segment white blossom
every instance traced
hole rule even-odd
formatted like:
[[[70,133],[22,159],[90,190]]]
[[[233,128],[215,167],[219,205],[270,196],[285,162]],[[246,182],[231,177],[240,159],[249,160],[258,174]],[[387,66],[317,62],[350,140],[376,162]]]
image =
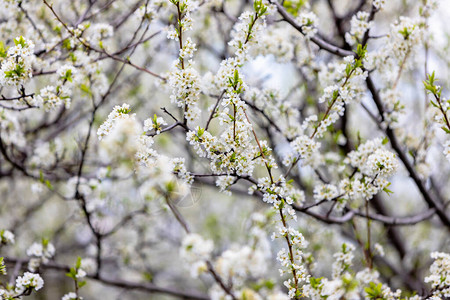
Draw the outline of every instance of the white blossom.
[[[35,291],[39,290],[43,287],[44,283],[44,282],[40,275],[28,272],[25,272],[23,276],[19,276],[16,280],[16,288],[15,286],[16,293],[22,294],[25,290],[30,289],[34,289]]]
[[[8,244],[14,244],[15,242],[15,236],[11,231],[7,230],[0,230],[0,245],[3,244],[7,245]]]
[[[424,279],[425,282],[430,283],[433,290],[433,295],[439,297],[445,298],[450,296],[450,255],[446,253],[440,252],[432,252],[430,257],[434,259],[434,261],[430,267],[430,272],[431,274]]]

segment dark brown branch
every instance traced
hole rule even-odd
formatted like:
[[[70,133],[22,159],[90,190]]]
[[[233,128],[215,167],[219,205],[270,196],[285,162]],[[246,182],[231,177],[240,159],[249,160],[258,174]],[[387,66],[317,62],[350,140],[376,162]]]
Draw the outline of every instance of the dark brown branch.
[[[444,225],[450,228],[450,218],[446,215],[444,206],[434,199],[426,188],[411,164],[399,143],[393,131],[390,127],[387,127],[385,132],[390,141],[392,148],[395,150],[403,164],[407,170],[411,178],[412,178],[423,197],[423,198],[430,208],[435,208],[437,214]],[[383,116],[384,112],[381,98],[372,80],[371,75],[369,75],[366,80],[367,86],[370,92],[379,112],[380,116]]]
[[[347,56],[355,56],[356,54],[351,51],[345,50],[322,39],[316,36],[314,36],[309,39],[321,49],[323,49],[333,54],[344,57]],[[278,11],[286,22],[287,22],[297,30],[304,35],[304,31],[300,25],[296,23],[295,19],[290,15],[278,1],[274,0],[270,0],[271,4],[272,3],[276,5]]]
[[[190,299],[207,300],[210,298],[208,296],[197,292],[192,292],[182,291],[171,288],[158,286],[151,283],[138,283],[120,279],[112,279],[101,276],[97,277],[89,274],[86,277],[97,281],[103,284],[120,288],[136,290],[139,290],[144,292],[165,294],[177,297],[183,299]],[[55,270],[64,272],[68,272],[71,267],[64,265],[50,261],[50,262],[41,265],[42,268],[50,270]],[[28,259],[5,258],[6,263],[14,264],[18,262],[25,266],[28,262]]]

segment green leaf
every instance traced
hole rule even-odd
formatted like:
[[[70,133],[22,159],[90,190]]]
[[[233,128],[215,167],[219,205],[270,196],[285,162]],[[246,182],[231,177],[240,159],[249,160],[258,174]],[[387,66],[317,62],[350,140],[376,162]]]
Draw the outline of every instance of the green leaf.
[[[233,152],[230,159],[230,162],[235,162],[236,160],[236,154],[237,153]]]
[[[80,89],[84,92],[89,95],[92,95],[92,92],[89,86],[85,84],[81,84],[80,87]]]
[[[49,242],[49,240],[45,238],[43,238],[42,237],[41,242],[44,248],[46,248],[48,246]]]
[[[367,52],[367,45],[363,46],[360,44],[358,44],[357,49],[355,52],[357,56],[358,61],[361,62],[361,61],[365,56]]]
[[[320,287],[322,279],[324,278],[322,277],[318,278],[312,277],[310,277],[310,284],[313,289],[316,289]]]
[[[143,275],[145,281],[151,282],[153,279],[153,275],[149,272],[145,272],[141,275]]]
[[[234,72],[234,83],[236,86],[239,81],[239,74],[237,69],[235,69]]]
[[[253,7],[255,11],[259,11],[261,4],[262,6],[262,1],[260,0],[255,0],[253,4]]]
[[[376,285],[375,283],[371,282],[370,282],[368,287],[365,288],[365,292],[366,292],[369,299],[379,300],[384,299],[383,297],[381,287],[382,289],[382,284],[380,283]]]
[[[305,3],[305,0],[285,0],[283,3],[283,7],[285,8],[287,12],[294,16],[298,16],[300,10]]]
[[[6,47],[5,46],[3,42],[1,40],[0,42],[0,57],[5,58],[7,57],[7,52],[8,48]]]
[[[53,187],[50,181],[49,180],[45,180],[45,185],[46,185],[48,189],[53,190]]]
[[[76,276],[77,272],[76,272],[75,268],[70,268],[70,271],[64,275],[68,276],[67,277],[71,278],[76,281],[77,280]]]
[[[2,257],[0,257],[0,274],[3,275],[7,275],[6,267],[4,263],[4,258]]]
[[[81,263],[82,259],[81,257],[77,257],[76,265],[76,269],[79,269],[81,267]]]
[[[442,126],[441,129],[443,130],[448,134],[450,134],[450,129],[444,126]]]
[[[63,40],[63,48],[68,49],[66,50],[70,50],[72,47],[70,39],[67,39]]]
[[[14,42],[16,46],[20,45],[23,47],[21,48],[25,48],[27,45],[27,44],[25,40],[22,35],[21,37],[20,35],[20,37],[14,39]]]
[[[205,130],[204,128],[199,127],[199,129],[197,131],[197,136],[200,137],[204,134]]]

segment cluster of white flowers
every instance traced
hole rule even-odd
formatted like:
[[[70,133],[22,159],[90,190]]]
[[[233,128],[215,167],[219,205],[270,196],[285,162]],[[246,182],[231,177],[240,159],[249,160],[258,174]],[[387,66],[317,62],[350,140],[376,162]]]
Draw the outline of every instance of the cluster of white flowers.
[[[193,22],[190,14],[197,9],[199,4],[196,0],[169,0],[167,1],[176,6],[178,14],[177,22],[178,29],[171,24],[168,29],[167,38],[178,40],[180,46],[178,59],[174,62],[173,71],[168,74],[167,78],[167,82],[173,92],[170,97],[172,102],[176,104],[183,109],[184,120],[195,121],[200,115],[200,110],[198,106],[198,102],[201,90],[200,85],[200,77],[197,71],[194,67],[194,63],[190,60],[186,63],[186,59],[192,58],[196,50],[196,45],[189,36],[184,42],[183,39],[183,32],[192,30]]]
[[[113,27],[109,24],[100,23],[96,23],[91,25],[88,30],[88,34],[89,36],[88,41],[93,44],[98,45],[102,48],[103,48],[103,43],[101,42],[107,38],[114,36],[113,35],[114,31]]]
[[[182,244],[180,251],[180,255],[185,258],[189,261],[206,260],[210,258],[211,252],[213,251],[214,245],[212,241],[203,239],[199,234],[191,233],[193,234],[189,234],[183,239]]]
[[[39,267],[42,263],[48,263],[49,259],[53,257],[55,253],[55,248],[53,244],[45,240],[41,243],[35,242],[27,249],[26,253],[30,258],[28,265],[28,269],[32,272],[36,272]]]
[[[322,277],[318,278],[314,277],[310,277],[308,282],[303,288],[304,296],[314,300],[327,299],[380,299],[393,300],[400,299],[401,290],[392,291],[389,287],[383,284],[379,280],[379,272],[373,269],[366,268],[356,273],[351,269],[352,261],[354,257],[353,252],[355,248],[353,245],[345,243],[342,246],[341,251],[335,254],[336,261],[333,264],[333,271],[332,280]],[[404,299],[417,300],[423,299],[419,295]]]
[[[197,126],[195,131],[190,131],[186,134],[186,138],[194,148],[195,149],[197,154],[201,157],[206,157],[212,148],[213,143],[217,142],[217,138],[212,136],[209,132],[199,126]]]
[[[50,111],[54,110],[60,106],[60,105],[64,104],[65,108],[69,110],[71,103],[72,87],[80,81],[80,74],[74,66],[70,65],[62,65],[56,72],[58,79],[55,86],[51,85],[42,88],[32,104],[38,107],[43,107],[46,111]]]
[[[149,145],[146,140],[150,140],[150,146],[152,143],[151,137],[143,136],[143,132],[141,124],[133,117],[121,118],[117,119],[113,128],[106,137],[102,139],[101,146],[101,150],[104,150],[108,158],[126,161],[136,157],[138,161],[145,161],[147,146]],[[116,151],[121,148],[120,152]]]
[[[246,86],[237,70],[235,70],[233,75],[227,79],[229,83],[221,104],[223,108],[219,115],[219,122],[223,127],[223,131],[218,137],[211,134],[200,127],[196,127],[196,131],[191,131],[187,133],[187,139],[194,147],[200,156],[207,156],[211,161],[211,170],[217,174],[224,172],[228,174],[247,175],[251,175],[256,165],[261,164],[267,164],[276,168],[276,163],[267,155],[271,150],[268,146],[266,141],[259,141],[259,146],[252,143],[253,137],[253,128],[247,117],[246,112],[247,107],[245,103],[241,98],[241,94],[245,91]],[[231,179],[219,178],[218,186],[226,187],[226,182],[230,183]]]
[[[78,268],[77,271],[76,275],[75,275],[77,279],[81,279],[85,277],[86,277],[87,274],[86,271],[81,268]]]
[[[183,30],[183,31],[192,30],[193,26],[193,21],[191,17],[192,13],[197,10],[200,4],[198,0],[169,0],[170,2],[177,3],[181,9],[181,13],[183,13],[184,14],[181,20],[181,25],[180,25]]]
[[[33,257],[38,257],[42,258],[44,262],[47,262],[55,253],[55,248],[52,243],[47,242],[43,243],[39,243],[35,242],[28,248],[26,252],[28,256]]]
[[[93,273],[97,268],[97,263],[95,259],[91,258],[83,258],[82,260],[81,258],[81,263],[80,267],[86,274],[89,273]]]
[[[304,196],[302,192],[298,193],[288,185],[282,177],[276,183],[271,181],[268,177],[259,178],[257,186],[252,187],[252,191],[257,189],[264,192],[263,200],[273,205],[274,211],[280,214],[281,222],[284,226],[279,226],[277,231],[272,233],[272,239],[280,238],[287,241],[287,248],[282,248],[277,255],[277,259],[283,267],[279,269],[280,275],[289,274],[293,276],[284,281],[284,285],[289,289],[289,297],[292,298],[301,291],[301,283],[307,281],[308,277],[308,273],[304,264],[303,251],[308,245],[308,243],[301,232],[286,223],[290,220],[297,220],[295,211],[292,207],[295,201],[303,202]]]
[[[323,75],[323,72],[329,72],[333,74],[332,80],[333,82],[324,89],[324,93],[319,100],[320,103],[326,102],[328,105],[328,114],[323,117],[315,131],[314,137],[319,138],[323,136],[329,126],[335,123],[344,113],[345,108],[344,105],[349,103],[356,102],[363,97],[365,90],[363,84],[369,73],[362,68],[361,63],[362,57],[356,59],[352,56],[344,57],[344,62],[336,65],[331,65],[323,69],[323,71],[319,75],[319,77],[326,77],[321,81],[329,82],[329,75]],[[335,69],[334,72],[330,72],[330,68]],[[362,50],[362,55],[365,55],[365,50]]]
[[[70,90],[65,86],[48,86],[41,89],[39,93],[36,97],[36,106],[43,106],[46,111],[50,111],[54,110],[62,104],[64,104],[67,110],[70,106]]]
[[[79,39],[85,43],[88,43],[86,39],[82,36],[85,31],[89,28],[91,24],[88,22],[83,22],[80,24],[75,28],[71,26],[68,26],[69,31],[72,33],[72,37],[71,35],[68,40],[64,43],[65,48],[70,49],[72,49],[76,47],[78,43],[78,39]]]
[[[387,89],[380,93],[384,106],[384,115],[385,121],[390,127],[394,127],[392,123],[398,122],[399,116],[404,113],[405,106],[401,103],[400,98],[400,93],[395,90],[391,89]]]
[[[236,178],[233,176],[220,176],[220,177],[216,179],[216,186],[219,187],[220,191],[223,192],[228,195],[231,195],[231,192],[226,189],[236,182]]]
[[[0,299],[22,299],[22,295],[29,295],[33,290],[36,291],[40,290],[44,285],[44,281],[40,275],[35,273],[25,272],[22,276],[18,276],[16,279],[15,286],[8,284],[6,285],[2,284],[2,288],[0,288]],[[0,260],[0,266],[4,266],[3,263],[3,256]],[[2,275],[6,275],[6,271],[5,273],[1,273]]]
[[[15,289],[16,293],[21,294],[25,292],[26,290],[30,290],[34,289],[36,291],[42,288],[44,284],[44,281],[39,274],[29,273],[31,272],[25,272],[23,276],[19,276],[16,280],[16,285]]]
[[[137,149],[135,156],[136,162],[140,165],[149,167],[151,165],[156,161],[154,160],[158,155],[158,153],[152,147],[154,140],[150,137],[142,134],[138,134],[137,135]],[[138,129],[136,126],[136,130],[140,133],[141,131],[140,125]]]
[[[367,12],[361,11],[359,12],[351,18],[350,27],[351,25],[350,32],[345,33],[345,38],[346,42],[350,45],[354,45],[361,42],[366,32],[370,29],[372,25],[372,21],[369,22],[369,13]]]
[[[435,1],[424,1],[420,7],[420,16],[415,18],[410,18],[405,16],[401,16],[392,24],[389,32],[386,37],[382,39],[382,46],[377,50],[370,52],[365,63],[366,68],[377,69],[382,79],[388,87],[392,87],[398,84],[399,77],[403,71],[411,67],[420,48],[419,46],[425,40],[430,38],[427,34],[427,20],[430,16],[432,11],[436,9],[437,6]]]
[[[109,135],[116,125],[117,121],[123,119],[135,118],[135,114],[129,114],[130,110],[130,106],[126,103],[121,106],[115,106],[112,111],[108,116],[107,120],[101,125],[97,131],[97,135],[99,139],[100,140],[101,140],[108,135]]]
[[[134,14],[140,19],[144,19],[147,21],[151,22],[156,19],[155,18],[157,15],[157,7],[161,5],[166,0],[160,0],[156,1],[153,1],[144,5],[142,5],[136,10]]]
[[[83,177],[79,178],[77,176],[73,176],[68,180],[66,185],[65,188],[65,194],[69,197],[73,197],[75,194],[75,190],[78,184],[78,191],[80,195],[87,196],[92,194],[93,190],[97,188],[99,182],[100,181],[95,178],[87,179]],[[90,205],[88,205],[89,209]]]
[[[297,137],[291,144],[292,149],[295,151],[296,157],[300,158],[300,159],[304,160],[303,164],[307,164],[309,158],[314,155],[314,153],[318,151],[320,147],[321,144],[315,141],[309,137],[305,135],[300,135],[302,136]]]
[[[290,35],[286,31],[285,29],[278,28],[276,29],[268,29],[261,32],[258,42],[258,47],[254,50],[256,50],[257,54],[267,55],[272,54],[276,59],[278,61],[282,63],[291,61],[294,56],[294,48],[293,44],[289,40]]]
[[[386,0],[373,0],[372,5],[378,10],[382,9],[386,3]]]
[[[212,83],[210,89],[215,91],[218,90],[224,90],[228,88],[229,82],[229,78],[232,78],[234,72],[243,61],[236,57],[230,57],[220,63],[219,69],[215,75],[210,75]]]
[[[266,225],[266,216],[260,213],[253,213],[250,218],[252,222],[250,238],[247,245],[242,246],[234,245],[229,249],[225,251],[212,262],[213,269],[222,280],[225,285],[232,286],[237,295],[246,295],[252,299],[263,299],[259,293],[246,287],[246,279],[251,278],[255,279],[264,277],[267,272],[267,260],[271,254],[266,233],[262,228]],[[212,241],[205,240],[197,234],[190,234],[182,241],[181,256],[186,259],[190,265],[190,272],[193,277],[198,277],[198,275],[211,269],[207,262],[210,258],[213,246]],[[228,299],[229,295],[221,288],[216,284],[209,289],[210,299]],[[261,291],[265,295],[265,291]]]
[[[294,298],[300,289],[300,285],[305,282],[306,282],[309,276],[307,270],[303,264],[303,250],[304,245],[300,244],[292,244],[291,246],[293,249],[293,258],[290,254],[286,248],[282,248],[277,254],[277,259],[280,263],[283,268],[279,270],[281,276],[287,273],[293,274],[293,278],[290,278],[283,283],[289,290],[288,294],[290,298]],[[297,232],[297,236],[302,234]]]
[[[337,197],[339,194],[338,188],[334,185],[330,184],[320,184],[315,186],[314,191],[314,198],[316,201],[327,200],[331,200]]]
[[[6,17],[0,11],[0,33],[5,34],[7,25],[20,18],[37,21],[31,29],[17,27],[37,41],[37,35],[42,38],[35,56],[33,43],[21,37],[14,40],[15,46],[0,52],[0,86],[18,87],[19,96],[6,91],[0,100],[8,104],[0,112],[0,129],[2,152],[0,177],[23,173],[31,181],[39,171],[44,182],[51,170],[64,167],[60,172],[52,172],[48,178],[55,181],[56,191],[68,184],[67,199],[81,194],[88,224],[102,229],[112,227],[111,238],[94,246],[96,232],[92,226],[84,228],[94,233],[94,244],[90,239],[88,250],[101,254],[131,253],[129,242],[125,251],[116,251],[116,236],[125,235],[144,244],[151,243],[153,232],[148,224],[141,225],[138,214],[148,214],[154,198],[177,201],[187,195],[195,177],[208,176],[222,192],[230,193],[231,187],[238,182],[255,183],[248,189],[272,208],[266,215],[254,213],[248,223],[255,224],[246,232],[251,241],[244,244],[234,244],[213,259],[214,243],[192,232],[183,239],[179,252],[181,260],[189,265],[191,275],[197,277],[208,270],[222,279],[226,288],[215,282],[209,292],[212,299],[230,299],[227,288],[233,291],[237,299],[285,300],[291,298],[325,299],[329,300],[370,298],[369,291],[381,291],[376,299],[399,299],[401,294],[380,283],[378,272],[368,268],[359,272],[351,270],[354,246],[344,243],[340,252],[336,253],[331,278],[312,278],[317,242],[323,243],[327,235],[306,228],[294,210],[320,214],[318,202],[335,201],[323,205],[331,208],[326,216],[316,215],[331,220],[337,211],[350,206],[355,213],[359,204],[345,202],[369,198],[389,186],[388,178],[399,168],[395,154],[385,148],[382,139],[369,140],[343,158],[353,144],[354,131],[337,122],[348,106],[366,96],[368,71],[382,73],[383,68],[393,67],[392,73],[401,77],[404,62],[423,40],[426,24],[423,19],[429,12],[424,9],[416,20],[402,17],[392,26],[388,37],[368,40],[369,49],[379,48],[366,59],[366,49],[359,46],[355,54],[340,60],[341,48],[336,57],[326,51],[333,43],[323,42],[318,33],[319,19],[306,1],[285,1],[278,9],[294,16],[304,36],[299,37],[298,27],[286,29],[275,15],[266,21],[265,16],[273,9],[268,0],[254,0],[254,11],[245,11],[249,1],[189,0],[153,0],[135,9],[131,24],[141,23],[128,42],[122,32],[130,33],[126,27],[133,12],[119,24],[89,23],[81,17],[69,31],[56,17],[54,31],[48,33],[43,22],[47,12],[37,19],[26,0],[0,0],[14,3],[16,17]],[[98,61],[105,61],[104,70],[115,70],[109,59],[158,77],[170,98],[180,109],[182,119],[170,125],[161,117],[148,118],[142,124],[127,104],[115,107],[97,131],[99,141],[90,140],[79,175],[71,178],[78,162],[70,160],[75,151],[61,142],[53,142],[60,128],[77,124],[78,112],[68,111],[76,85],[93,99],[109,90],[93,109],[93,124],[106,103],[116,103],[117,98],[135,94],[134,86],[124,79],[124,92],[115,93],[116,76],[102,70]],[[272,62],[290,63],[283,78],[295,81],[291,91],[266,87],[277,81],[266,81],[264,72],[253,82],[252,55],[274,55]],[[442,253],[433,253],[434,262],[425,281],[431,284],[434,297],[450,298],[450,255]],[[287,295],[261,282],[268,273],[271,249],[264,226],[272,225],[272,217],[278,223],[271,237],[284,245],[277,255]],[[131,63],[131,58],[119,59],[127,53],[143,54],[148,46],[158,49],[168,42],[176,45],[176,60],[167,74],[159,75],[165,63],[151,64],[149,55],[142,65]],[[384,112],[381,130],[396,123],[404,108],[399,99],[402,94],[388,81],[386,86],[375,84],[380,91]],[[369,12],[360,11],[353,16],[345,40],[352,46],[360,43],[373,26]],[[15,291],[0,290],[0,298],[16,298],[43,287],[43,280],[38,274],[27,272],[16,280]],[[190,157],[186,161],[194,173],[189,172],[184,158],[174,158],[160,154],[155,149],[179,154],[182,144],[165,139],[178,125],[187,131],[186,138],[199,157]],[[51,242],[33,243],[26,253],[30,257],[28,269],[34,273],[56,253]],[[76,290],[63,296],[61,300],[79,300],[77,280],[85,278],[91,270],[102,271],[79,260],[73,274]],[[29,108],[43,107],[38,116],[8,110],[15,99]],[[416,169],[423,168],[427,149],[416,147],[412,153]],[[229,42],[218,43],[210,30],[216,26],[225,31],[231,29]],[[101,16],[110,6],[98,9],[98,3],[87,11],[87,19],[103,22]],[[120,36],[110,53],[96,50],[113,34]],[[14,234],[0,230],[0,246],[14,243]],[[278,153],[287,154],[283,162],[288,168],[278,171],[272,147]],[[144,110],[150,111],[165,100],[141,101]],[[372,0],[372,13],[383,8],[387,0]],[[113,3],[111,16],[122,15],[123,3]],[[206,46],[209,55],[196,54],[197,64],[192,61],[198,46]],[[25,86],[26,80],[33,75],[33,65],[40,79]],[[428,134],[416,143],[436,145]],[[188,36],[194,25],[193,17],[198,18],[196,25],[205,27]],[[450,139],[444,145],[444,153],[450,161]],[[132,276],[148,266],[144,265],[123,274]],[[304,189],[315,203],[306,206]],[[98,208],[102,205],[117,206],[104,213]],[[62,133],[64,141],[74,141],[70,133]],[[357,114],[351,114],[348,125],[358,121]],[[140,261],[130,256],[126,263],[137,265]],[[375,243],[374,250],[384,256],[384,249]],[[80,45],[78,39],[93,44],[92,48]],[[195,126],[209,116],[206,127]],[[165,30],[170,41],[157,35]],[[142,229],[136,238],[129,230]],[[431,54],[435,51],[433,43],[427,43]],[[201,115],[203,107],[210,107],[208,114]],[[44,82],[47,73],[55,82]],[[202,76],[203,72],[214,67],[219,68]],[[207,160],[210,167],[199,164],[200,160]],[[314,246],[307,253],[308,241]],[[41,140],[40,128],[46,128]],[[378,48],[377,41],[387,41]],[[448,111],[450,104],[447,100],[444,108]],[[378,234],[379,224],[372,229]],[[232,7],[241,1],[242,7]],[[442,114],[437,123],[443,124]],[[51,112],[60,109],[61,115]],[[77,223],[81,216],[74,214]],[[169,53],[162,53],[163,61]],[[138,205],[143,209],[133,212]],[[43,113],[50,119],[40,118]],[[155,20],[151,28],[145,27]]]
[[[177,31],[173,25],[170,25],[167,29],[167,39],[172,40],[176,40],[178,39],[178,35]]]
[[[422,28],[423,27],[419,20],[415,20],[407,17],[401,16],[395,24],[391,25],[391,29],[388,35],[389,42],[386,46],[388,47],[387,53],[391,52],[397,59],[402,60],[406,58],[417,46],[421,44],[424,32]]]
[[[200,110],[198,106],[198,103],[201,91],[200,84],[200,78],[198,73],[191,64],[183,69],[183,68],[176,67],[174,71],[170,73],[168,79],[168,83],[172,91],[172,93],[170,97],[172,102],[175,103],[184,110],[184,115],[187,120],[192,121],[198,118],[200,114]]]
[[[340,199],[345,201],[340,205],[339,204],[338,208],[343,208],[342,205],[343,204],[349,200],[356,199],[363,197],[364,197],[365,193],[365,187],[364,183],[359,180],[355,179],[350,180],[349,178],[343,178],[339,183],[339,189],[341,193],[341,197]]]
[[[183,44],[183,48],[181,49],[180,50],[179,57],[183,59],[192,58],[194,54],[194,53],[197,49],[196,50],[196,45],[189,36]]]
[[[185,163],[185,159],[183,158],[174,158],[170,160],[171,168],[176,175],[185,182],[189,184],[193,183],[193,176],[187,170]]]
[[[379,272],[373,269],[367,268],[365,268],[357,273],[355,277],[360,283],[365,285],[370,283],[371,282],[378,282],[379,280]]]
[[[346,163],[350,163],[353,166],[362,169],[366,169],[367,167],[367,161],[368,157],[374,153],[375,151],[383,146],[383,140],[380,138],[375,138],[377,139],[370,140],[358,146],[357,150],[353,151],[348,154]]]
[[[179,40],[181,35],[185,32],[193,29],[193,20],[190,14],[198,8],[199,4],[197,0],[168,0],[166,1],[176,6],[178,14],[177,21],[178,28],[176,28],[172,25],[169,26],[167,30],[167,38],[170,39]],[[182,49],[180,49],[181,54]],[[183,43],[183,41],[180,42]]]
[[[82,297],[78,297],[76,293],[72,292],[70,292],[66,294],[60,299],[63,300],[80,300],[84,299]]]
[[[14,299],[15,298],[11,298],[16,296],[14,290],[9,290],[1,289],[0,287],[0,299],[12,299],[10,298]]]
[[[156,134],[160,134],[161,130],[163,125],[167,125],[167,122],[161,117],[157,117],[155,113],[155,115],[153,119],[149,119],[151,118],[144,120],[144,125],[143,130],[147,132],[153,130],[155,130]]]
[[[438,297],[446,298],[450,297],[450,254],[445,253],[441,252],[431,252],[431,257],[434,261],[430,268],[431,275],[425,277],[424,281],[431,284],[433,296]]]
[[[14,244],[15,242],[15,237],[13,233],[11,231],[7,230],[0,230],[0,248],[2,244],[3,245]]]
[[[374,248],[374,253],[378,254],[379,256],[384,257],[385,255],[385,251],[382,245],[378,243],[375,243]]]
[[[314,36],[317,32],[318,31],[317,27],[318,21],[316,14],[310,11],[311,12],[301,12],[297,18],[297,23],[301,26],[302,30],[306,37],[310,38]]]
[[[358,170],[353,177],[351,181],[342,182],[343,191],[349,196],[361,195],[368,199],[372,198],[377,192],[385,188],[389,185],[387,178],[391,176],[396,170],[398,165],[395,154],[383,148],[383,141],[379,138],[360,144],[357,150],[350,152],[344,162],[349,164]]]
[[[234,26],[231,35],[232,39],[228,44],[235,49],[235,55],[227,58],[220,63],[220,67],[215,76],[212,76],[212,84],[216,90],[220,90],[227,89],[227,97],[236,92],[237,86],[233,89],[230,85],[230,80],[233,80],[235,74],[238,70],[250,57],[249,53],[253,46],[257,45],[260,40],[260,35],[262,35],[262,30],[265,26],[265,16],[272,7],[265,4],[260,0],[256,0],[254,3],[255,12],[245,11],[243,12]],[[235,82],[235,84],[240,86],[240,92],[245,92],[246,88],[245,82],[243,82],[241,73],[240,75],[240,82]],[[258,53],[259,46],[254,50]]]
[[[329,280],[326,278],[310,278],[310,283],[305,285],[303,289],[304,291],[304,295],[308,297],[313,300],[326,299],[331,299],[335,300],[343,298],[355,299],[359,299],[359,297],[355,297],[355,295],[351,295],[353,297],[344,297],[349,295],[345,295],[345,287],[343,282],[341,279]],[[343,276],[346,280],[351,279],[346,273],[346,276]]]
[[[230,249],[223,252],[217,259],[215,263],[216,271],[224,278],[233,278],[235,282],[238,282],[245,278],[250,277],[257,278],[263,276],[267,270],[267,264],[266,262],[267,258],[263,251],[259,249],[254,249],[248,246],[236,249]]]
[[[23,127],[17,115],[9,113],[1,107],[0,109],[0,128],[1,130],[0,135],[2,139],[2,142],[8,145],[15,145],[19,147],[23,147],[26,143],[23,131]]]
[[[13,85],[14,86],[18,86],[24,83],[28,79],[32,77],[32,64],[35,59],[34,52],[34,43],[31,41],[21,36],[14,39],[15,46],[10,47],[4,55],[4,57],[0,56],[0,84],[3,86]]]
[[[196,277],[200,274],[208,270],[207,262],[210,258],[214,247],[213,241],[203,239],[203,237],[198,234],[190,233],[183,239],[182,244],[180,250],[180,256],[189,264],[191,276]]]
[[[353,252],[356,248],[351,244],[343,243],[341,249],[341,251],[334,254],[335,261],[332,268],[333,272],[332,277],[333,275],[333,279],[336,279],[341,276],[344,272],[348,270],[352,263],[354,256]]]
[[[100,126],[97,132],[99,140],[101,140],[100,149],[107,160],[115,159],[123,164],[127,169],[135,167],[148,167],[155,164],[157,155],[156,151],[151,148],[154,142],[152,137],[144,135],[144,131],[141,124],[137,121],[134,114],[130,114],[130,109],[128,103],[121,106],[115,106],[113,110],[109,115],[107,120]],[[145,168],[139,170],[144,172],[145,177],[147,173]],[[146,124],[147,128],[150,125],[147,119]],[[121,148],[121,152],[116,150]]]
[[[151,149],[144,150],[137,153],[136,158],[139,154],[140,157],[145,155],[144,159],[138,159],[139,164],[136,167],[136,174],[144,184],[139,188],[140,192],[144,198],[150,200],[158,197],[169,198],[170,201],[181,201],[189,194],[189,185],[192,181],[192,177],[186,170],[183,159],[179,158],[172,159],[158,153]],[[182,180],[178,180],[177,175],[180,179]]]
[[[364,169],[361,170],[366,174],[373,177],[378,176],[385,177],[389,177],[397,170],[398,164],[395,155],[391,152],[385,149],[379,149],[381,148],[375,150],[375,152],[369,155]]]
[[[64,148],[63,142],[58,137],[54,140],[49,142],[43,142],[35,145],[35,149],[34,150],[33,155],[30,160],[31,165],[36,166],[40,166],[49,167],[55,164],[58,159],[63,156]]]
[[[236,50],[235,55],[244,61],[245,60],[249,50],[249,47],[253,44],[258,43],[259,39],[258,36],[262,29],[265,25],[265,22],[258,22],[255,17],[255,12],[247,11],[242,13],[238,21],[235,25],[231,34],[232,40],[228,44]],[[263,21],[265,16],[262,16]]]

